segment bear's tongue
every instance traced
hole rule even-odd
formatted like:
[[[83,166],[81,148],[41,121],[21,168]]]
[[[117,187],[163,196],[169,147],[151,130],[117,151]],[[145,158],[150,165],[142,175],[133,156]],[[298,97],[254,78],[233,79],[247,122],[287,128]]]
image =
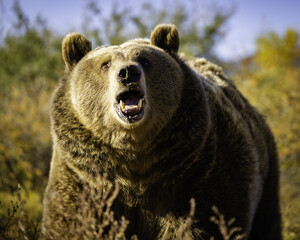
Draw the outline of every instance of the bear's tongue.
[[[120,100],[120,103],[121,111],[128,116],[134,116],[140,113],[142,106],[142,99],[132,95],[130,97],[129,95],[126,99]]]

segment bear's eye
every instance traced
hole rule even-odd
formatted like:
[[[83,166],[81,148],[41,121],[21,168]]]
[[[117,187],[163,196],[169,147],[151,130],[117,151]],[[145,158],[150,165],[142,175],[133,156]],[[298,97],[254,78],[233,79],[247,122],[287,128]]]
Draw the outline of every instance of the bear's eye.
[[[111,64],[110,62],[104,62],[101,66],[101,70],[104,71],[108,70]]]
[[[140,64],[144,67],[148,67],[150,64],[149,60],[146,58],[139,58],[139,60],[138,60]]]

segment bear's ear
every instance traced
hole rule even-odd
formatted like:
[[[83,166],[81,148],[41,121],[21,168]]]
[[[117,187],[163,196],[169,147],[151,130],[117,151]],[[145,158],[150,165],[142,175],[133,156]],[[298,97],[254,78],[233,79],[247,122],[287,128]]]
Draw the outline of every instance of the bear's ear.
[[[71,71],[75,66],[92,48],[91,42],[86,39],[83,35],[76,33],[69,33],[64,39],[62,43],[62,53],[64,61],[68,70]]]
[[[150,40],[151,44],[163,49],[164,50],[168,53],[172,55],[176,55],[178,51],[180,43],[179,35],[175,25],[169,24],[160,24],[162,25],[157,25],[151,34]]]

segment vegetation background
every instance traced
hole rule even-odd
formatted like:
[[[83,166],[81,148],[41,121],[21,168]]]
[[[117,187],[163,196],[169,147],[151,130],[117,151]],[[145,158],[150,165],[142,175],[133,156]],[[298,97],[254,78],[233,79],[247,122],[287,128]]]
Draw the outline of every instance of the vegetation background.
[[[227,73],[235,82],[241,91],[266,118],[276,136],[280,158],[281,180],[281,202],[283,221],[283,234],[285,240],[293,240],[300,239],[300,50],[299,32],[288,28],[283,36],[273,32],[261,35],[256,41],[256,54],[235,62],[220,62],[214,50],[216,43],[221,40],[226,30],[226,24],[234,12],[233,8],[226,9],[215,7],[200,23],[196,16],[187,15],[187,7],[182,0],[176,5],[159,8],[147,3],[135,7],[138,11],[131,12],[131,6],[115,1],[109,14],[103,14],[103,10],[95,1],[89,0],[86,5],[83,24],[81,30],[95,45],[108,44],[118,44],[134,37],[148,37],[151,31],[157,23],[168,22],[176,24],[181,34],[181,51],[188,55],[203,56],[222,65]],[[61,42],[63,37],[47,26],[47,21],[39,16],[32,22],[21,8],[19,2],[15,0],[12,9],[4,9],[0,0],[0,163],[0,239],[37,239],[40,227],[43,193],[47,182],[52,146],[49,125],[49,100],[58,80],[64,74],[64,66],[61,56]],[[202,11],[194,0],[193,11]],[[6,19],[8,11],[11,17]]]

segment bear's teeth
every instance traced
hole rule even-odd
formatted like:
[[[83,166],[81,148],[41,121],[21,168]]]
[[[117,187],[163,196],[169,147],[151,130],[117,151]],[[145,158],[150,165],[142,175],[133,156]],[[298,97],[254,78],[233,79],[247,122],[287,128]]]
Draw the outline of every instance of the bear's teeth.
[[[141,99],[139,99],[138,105],[127,105],[129,106],[125,105],[125,104],[121,99],[120,102],[120,107],[122,112],[123,112],[127,111],[125,110],[128,109],[134,106],[137,108],[139,109],[137,110],[141,110],[143,106],[143,100]]]
[[[140,99],[138,104],[138,108],[141,109],[142,107],[142,99]]]
[[[123,101],[121,100],[120,99],[120,104],[122,112],[125,108],[125,105]]]

